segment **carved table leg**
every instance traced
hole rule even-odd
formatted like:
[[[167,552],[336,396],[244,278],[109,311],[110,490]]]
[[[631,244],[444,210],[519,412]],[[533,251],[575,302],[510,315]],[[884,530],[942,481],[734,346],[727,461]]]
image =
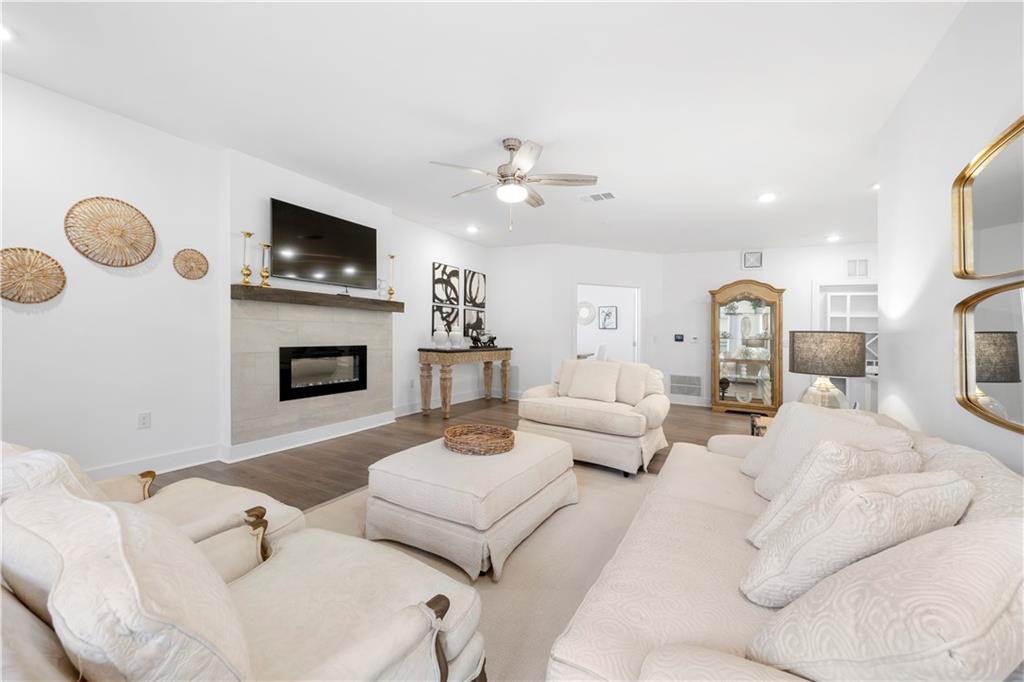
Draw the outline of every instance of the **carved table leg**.
[[[509,401],[509,382],[510,360],[501,360],[501,373],[502,395],[502,401],[506,403]]]
[[[492,396],[493,363],[492,361],[484,361],[483,366],[484,394],[485,399],[490,400]]]
[[[421,409],[424,416],[429,415],[430,409],[432,386],[432,365],[428,363],[421,363],[420,381],[421,395]]]
[[[443,418],[448,419],[450,415],[452,392],[452,367],[449,365],[442,365],[440,369],[440,387]]]

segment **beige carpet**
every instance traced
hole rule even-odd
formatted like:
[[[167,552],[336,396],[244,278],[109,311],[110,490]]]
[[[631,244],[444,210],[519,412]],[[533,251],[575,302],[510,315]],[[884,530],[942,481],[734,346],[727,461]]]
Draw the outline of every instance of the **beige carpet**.
[[[501,583],[492,582],[489,575],[481,576],[474,584],[482,599],[481,629],[486,641],[488,678],[500,682],[518,680],[544,680],[550,646],[565,627],[606,562],[613,554],[641,503],[655,481],[655,475],[643,474],[628,480],[617,472],[577,463],[575,468],[580,490],[580,503],[559,510],[518,547],[506,562]],[[357,536],[363,536],[367,490],[363,488],[307,511],[308,525]],[[443,559],[396,543],[389,543],[465,584],[471,581],[459,568]]]

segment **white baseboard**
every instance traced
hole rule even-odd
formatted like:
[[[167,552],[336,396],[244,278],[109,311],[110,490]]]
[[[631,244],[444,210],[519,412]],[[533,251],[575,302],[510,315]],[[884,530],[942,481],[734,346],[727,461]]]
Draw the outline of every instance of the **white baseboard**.
[[[233,463],[292,448],[310,444],[389,424],[395,421],[395,411],[388,411],[373,415],[290,433],[231,446],[221,459],[226,463]]]
[[[453,392],[452,399],[452,404],[456,404],[484,398],[483,389],[472,389],[459,392]],[[395,407],[395,415],[399,417],[421,412],[421,407],[419,400],[403,404]],[[436,409],[440,407],[440,397],[434,396],[431,403],[431,407]]]
[[[172,471],[220,459],[221,449],[219,445],[213,444],[191,449],[145,457],[86,469],[91,477],[98,480],[128,474],[135,474],[148,470],[152,470],[161,473]]]

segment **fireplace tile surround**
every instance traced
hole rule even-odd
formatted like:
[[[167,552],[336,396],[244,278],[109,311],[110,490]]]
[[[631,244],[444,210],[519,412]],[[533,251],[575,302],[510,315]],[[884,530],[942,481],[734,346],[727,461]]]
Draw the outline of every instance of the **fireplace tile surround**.
[[[338,308],[247,300],[231,300],[231,443],[236,445],[388,412],[393,409],[392,384],[392,312]],[[279,400],[280,348],[299,346],[366,346],[366,367],[367,389],[284,401]]]

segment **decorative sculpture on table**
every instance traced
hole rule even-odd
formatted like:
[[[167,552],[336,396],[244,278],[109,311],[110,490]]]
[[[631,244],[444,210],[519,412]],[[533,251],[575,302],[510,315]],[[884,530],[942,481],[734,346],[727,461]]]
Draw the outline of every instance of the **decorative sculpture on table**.
[[[48,254],[31,248],[11,247],[0,250],[0,295],[3,299],[19,303],[32,304],[45,302],[60,294],[66,284],[66,277],[62,266]]]
[[[143,262],[152,254],[156,243],[156,235],[151,223],[143,213],[130,204],[121,200],[107,197],[93,197],[79,201],[70,208],[65,217],[65,233],[70,243],[84,256],[98,263],[113,267],[128,267]]]
[[[261,280],[260,287],[270,287],[269,281],[270,272],[268,266],[268,254],[272,244],[264,243],[260,244],[262,251],[262,258],[261,263],[262,265],[260,273]]]
[[[243,249],[241,273],[242,277],[241,284],[246,286],[250,286],[250,277],[252,273],[251,267],[248,263],[247,253],[248,243],[249,239],[253,236],[253,233],[249,231],[241,231],[243,238]]]
[[[388,254],[389,264],[389,276],[387,294],[387,300],[392,301],[395,295],[394,282],[394,268],[396,256],[393,254]]]

